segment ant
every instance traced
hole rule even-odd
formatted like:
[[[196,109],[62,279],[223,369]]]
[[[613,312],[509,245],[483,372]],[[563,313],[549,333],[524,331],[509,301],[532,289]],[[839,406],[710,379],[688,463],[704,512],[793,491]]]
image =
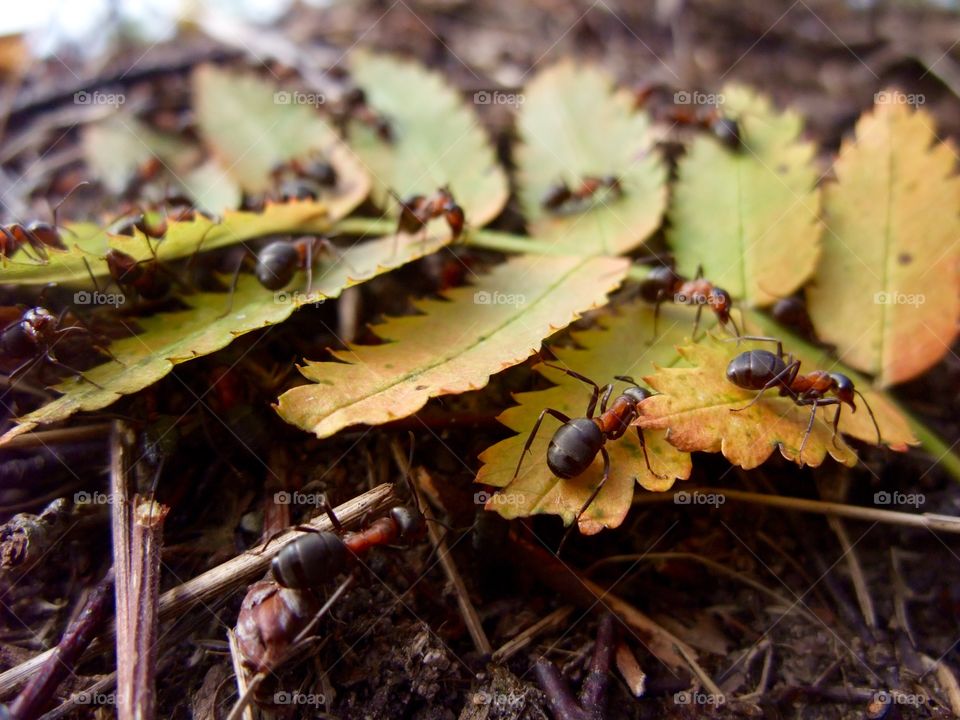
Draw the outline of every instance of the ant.
[[[5,316],[9,321],[0,331],[0,356],[11,359],[19,360],[24,359],[22,363],[6,376],[10,380],[35,364],[43,360],[56,367],[66,371],[98,388],[103,389],[101,385],[86,377],[83,372],[67,365],[58,359],[54,353],[54,348],[67,333],[74,332],[87,333],[92,339],[93,333],[87,328],[76,324],[64,325],[65,308],[59,315],[55,315],[45,308],[38,306],[24,310],[16,307],[8,307],[0,308],[0,316]],[[116,360],[112,353],[105,347],[94,341],[93,347]]]
[[[740,329],[731,314],[733,301],[728,292],[703,278],[703,267],[698,265],[696,277],[691,280],[679,275],[672,266],[663,265],[652,269],[648,276],[640,284],[640,295],[645,301],[655,303],[653,341],[657,336],[657,329],[660,307],[664,301],[671,300],[678,304],[698,306],[692,337],[696,337],[704,305],[709,305],[722,327],[732,324],[735,335],[740,336]]]
[[[168,231],[170,222],[183,222],[192,221],[201,216],[214,223],[219,222],[219,218],[196,207],[188,197],[176,194],[168,194],[162,208],[162,215],[156,207],[150,208],[134,205],[131,210],[109,224],[109,226],[121,221],[112,232],[119,235],[134,236],[134,230],[138,230],[149,239],[162,240]]]
[[[623,196],[623,188],[621,178],[611,175],[601,177],[593,176],[584,176],[577,187],[571,188],[562,180],[549,188],[541,200],[542,208],[555,212],[560,212],[572,205],[591,200],[597,193],[604,189],[609,191],[617,197]]]
[[[448,186],[444,186],[430,196],[418,195],[411,196],[406,199],[401,199],[391,191],[391,193],[400,205],[400,213],[396,233],[404,232],[410,234],[418,233],[424,230],[428,222],[436,218],[443,217],[452,231],[452,239],[455,243],[461,237],[465,223],[465,215],[463,210],[456,202]]]
[[[271,172],[271,176],[280,189],[280,195],[282,199],[287,200],[291,198],[302,199],[317,199],[319,188],[334,188],[339,180],[334,166],[322,158],[312,156],[306,159],[293,158],[285,162],[278,163]]]
[[[542,410],[522,450],[512,481],[518,476],[525,456],[531,447],[545,415],[550,415],[564,424],[554,432],[547,451],[547,466],[556,477],[567,480],[580,476],[592,465],[599,452],[603,459],[603,472],[601,480],[580,509],[558,548],[558,554],[572,531],[607,481],[610,468],[610,459],[604,443],[621,438],[641,412],[640,404],[653,395],[650,391],[640,386],[630,376],[615,376],[615,379],[629,384],[622,394],[614,398],[608,410],[607,405],[614,387],[612,382],[601,388],[592,380],[574,371],[548,363],[543,363],[548,367],[558,370],[592,387],[592,394],[584,417],[572,419],[559,411],[548,407]],[[657,477],[662,477],[653,470],[650,464],[643,429],[636,425],[638,437],[648,471]],[[599,397],[600,415],[593,417]]]
[[[358,87],[353,87],[344,94],[342,102],[345,109],[339,122],[345,131],[346,120],[355,119],[375,131],[377,135],[383,142],[392,143],[396,137],[389,120],[375,111],[369,104],[364,90]]]
[[[677,124],[694,126],[709,132],[724,146],[733,151],[738,151],[742,149],[743,145],[740,126],[737,121],[722,114],[718,109],[714,109],[707,113],[702,115],[690,110],[677,108],[670,113],[671,119]]]
[[[811,406],[810,418],[799,451],[800,458],[813,426],[817,408],[832,405],[838,406],[833,421],[833,433],[832,440],[835,446],[842,406],[846,404],[856,413],[854,395],[858,395],[868,410],[877,434],[877,445],[882,443],[881,433],[873,412],[863,394],[855,388],[852,380],[844,374],[818,370],[803,375],[799,374],[801,362],[791,355],[785,357],[781,341],[771,337],[745,336],[738,339],[766,342],[776,342],[777,354],[764,350],[752,350],[741,353],[732,359],[726,370],[727,379],[740,388],[759,391],[752,401],[742,408],[731,409],[731,412],[739,412],[753,406],[768,389],[779,388],[779,395],[791,398],[797,406]]]
[[[18,222],[0,226],[0,258],[4,267],[7,261],[17,250],[22,248],[25,254],[28,245],[35,257],[30,258],[45,265],[48,261],[48,248],[54,248],[60,250],[68,250],[56,219],[59,209],[75,190],[90,183],[82,181],[69,190],[51,210],[52,218],[52,223],[34,221],[26,225]]]

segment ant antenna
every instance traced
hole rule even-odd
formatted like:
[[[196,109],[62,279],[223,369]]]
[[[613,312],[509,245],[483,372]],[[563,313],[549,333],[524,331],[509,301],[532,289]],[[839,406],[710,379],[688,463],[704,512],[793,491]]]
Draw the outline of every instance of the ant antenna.
[[[57,220],[57,216],[59,209],[66,200],[80,187],[91,184],[85,180],[78,183],[65,194],[55,206],[53,206],[51,211],[53,224],[56,228],[58,225]],[[68,232],[75,234],[74,232],[68,229]]]
[[[877,435],[877,445],[882,444],[882,436],[874,414],[871,407],[862,393],[858,390],[854,389],[854,392],[860,397],[868,411],[876,431]]]

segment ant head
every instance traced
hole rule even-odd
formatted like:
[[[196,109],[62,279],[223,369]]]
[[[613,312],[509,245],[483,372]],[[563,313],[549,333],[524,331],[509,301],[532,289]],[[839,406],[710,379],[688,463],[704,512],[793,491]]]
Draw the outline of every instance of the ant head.
[[[299,251],[290,243],[282,240],[278,240],[267,245],[258,255],[255,274],[261,285],[270,290],[278,290],[286,286],[293,278],[299,266]]]
[[[22,317],[21,324],[26,330],[28,334],[38,339],[42,339],[55,333],[58,322],[58,318],[45,308],[41,307],[35,307],[26,311]]]
[[[396,523],[400,531],[399,540],[408,541],[417,538],[423,531],[425,527],[423,521],[422,515],[408,507],[404,506],[397,506],[390,510],[389,515]]]
[[[465,215],[463,209],[458,205],[452,204],[445,213],[445,218],[451,229],[454,239],[457,239],[462,233],[465,223]]]
[[[638,404],[651,397],[653,393],[646,389],[638,386],[633,386],[625,389],[623,394]]]
[[[728,292],[723,289],[714,286],[710,291],[708,297],[708,302],[722,323],[726,323],[730,317],[730,310],[732,306],[732,299]]]
[[[840,373],[830,373],[830,377],[834,383],[834,392],[840,401],[850,406],[851,410],[855,413],[856,409],[854,398],[855,389],[853,381],[848,377]]]

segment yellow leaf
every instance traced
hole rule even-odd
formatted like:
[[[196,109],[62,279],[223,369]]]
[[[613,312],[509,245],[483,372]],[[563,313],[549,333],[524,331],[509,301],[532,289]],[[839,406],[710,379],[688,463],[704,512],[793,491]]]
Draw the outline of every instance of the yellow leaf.
[[[824,252],[807,293],[810,313],[820,338],[837,346],[842,361],[876,376],[881,386],[899,383],[919,375],[942,358],[956,338],[960,313],[960,242],[960,179],[956,175],[955,150],[951,144],[939,142],[930,115],[898,102],[880,104],[858,121],[855,139],[844,142],[835,165],[836,181],[824,186],[825,222]],[[889,92],[880,95],[895,101],[902,94]]]
[[[388,343],[372,346],[350,345],[347,349],[333,353],[340,362],[309,362],[301,371],[312,384],[288,390],[279,399],[278,412],[288,422],[325,438],[348,426],[358,424],[377,425],[410,415],[420,409],[431,397],[465,392],[485,386],[491,375],[524,360],[536,351],[543,339],[578,318],[581,313],[606,303],[606,295],[622,281],[629,263],[621,258],[520,257],[513,258],[478,279],[475,286],[450,290],[446,300],[425,300],[416,305],[423,315],[392,318],[373,329]]]
[[[666,202],[666,170],[655,151],[648,116],[634,110],[631,94],[616,89],[611,78],[599,68],[579,66],[568,60],[540,73],[524,90],[518,123],[523,142],[517,150],[520,199],[526,216],[530,222],[532,235],[552,242],[574,254],[622,254],[636,248],[659,226]],[[613,176],[621,180],[622,193],[600,190],[594,200],[572,208],[572,212],[556,213],[542,207],[545,194],[560,181],[572,189],[587,177]]]
[[[598,455],[590,469],[580,476],[566,481],[553,476],[546,464],[547,445],[560,423],[547,416],[517,476],[513,479],[520,453],[540,412],[549,406],[572,418],[583,417],[592,390],[587,385],[555,369],[540,365],[535,368],[556,385],[552,389],[515,394],[518,405],[506,409],[497,419],[517,434],[490,447],[480,455],[482,466],[475,481],[503,489],[485,501],[487,507],[510,519],[544,512],[561,516],[565,524],[571,523],[602,477],[602,458]],[[582,349],[554,348],[559,365],[589,377],[601,385],[614,381],[616,374],[639,377],[655,366],[673,363],[680,358],[673,346],[690,333],[693,315],[685,309],[668,307],[662,309],[657,340],[653,344],[653,310],[638,302],[605,319],[602,328],[571,334]],[[630,431],[622,437],[605,444],[611,459],[609,480],[578,522],[582,533],[591,534],[620,525],[629,510],[637,483],[648,491],[666,491],[677,478],[686,479],[691,471],[690,456],[668,444],[661,430],[644,433],[652,469],[660,478],[648,471],[636,433]],[[624,383],[617,382],[614,393],[624,390]]]
[[[799,139],[803,124],[797,113],[776,111],[767,98],[739,85],[724,87],[722,113],[738,122],[743,148],[733,152],[711,136],[698,135],[679,164],[669,217],[668,242],[675,252],[678,270],[691,277],[702,263],[706,277],[729,292],[736,299],[753,306],[766,306],[798,289],[813,273],[820,249],[819,197],[813,145]]]

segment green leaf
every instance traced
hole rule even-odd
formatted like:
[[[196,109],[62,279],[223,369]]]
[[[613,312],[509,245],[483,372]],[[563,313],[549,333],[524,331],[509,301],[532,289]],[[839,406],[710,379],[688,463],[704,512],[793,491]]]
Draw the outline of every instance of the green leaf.
[[[488,500],[485,506],[509,519],[539,513],[558,514],[569,525],[602,477],[602,460],[599,455],[591,468],[578,478],[563,480],[553,476],[546,464],[546,450],[553,432],[559,427],[559,422],[547,416],[516,479],[512,480],[521,451],[540,412],[549,406],[572,418],[584,416],[591,389],[583,383],[547,366],[539,365],[535,368],[556,385],[552,389],[515,394],[518,404],[505,410],[497,419],[517,434],[490,447],[480,455],[482,466],[475,481],[503,489]],[[553,363],[580,373],[602,385],[613,381],[616,375],[640,376],[651,371],[655,365],[670,365],[680,360],[674,346],[688,336],[692,327],[692,313],[685,308],[663,307],[657,340],[653,344],[653,308],[636,302],[605,318],[601,328],[571,333],[580,349],[552,348],[559,360]],[[691,470],[690,456],[669,445],[662,430],[644,433],[652,468],[661,478],[648,472],[635,430],[618,439],[606,444],[612,463],[607,483],[579,521],[580,531],[588,535],[621,524],[631,505],[635,484],[654,492],[669,490],[676,478],[687,479]],[[615,393],[626,386],[617,382]]]
[[[337,297],[343,289],[360,283],[437,250],[444,245],[445,239],[429,238],[424,241],[392,236],[358,244],[345,250],[337,260],[314,269],[314,289],[310,294],[293,290],[274,292],[262,288],[252,275],[240,276],[230,315],[220,317],[227,308],[228,296],[224,293],[206,293],[185,296],[181,299],[191,307],[187,310],[138,318],[137,323],[144,330],[140,334],[111,344],[110,349],[120,362],[107,362],[85,372],[86,376],[100,385],[102,389],[76,379],[68,379],[53,389],[64,394],[54,401],[18,420],[19,424],[0,438],[0,445],[40,424],[64,420],[75,412],[101,409],[124,395],[135,392],[163,378],[178,364],[208,354],[226,346],[238,335],[284,321],[299,307]],[[303,287],[303,274],[295,281]]]
[[[938,141],[932,117],[922,110],[912,111],[903,103],[878,104],[872,113],[865,114],[857,124],[856,137],[844,143],[835,165],[836,180],[824,186],[826,232],[823,254],[813,282],[807,289],[810,314],[820,338],[837,346],[842,360],[859,369],[875,375],[882,386],[902,382],[921,374],[947,354],[957,335],[960,312],[960,243],[960,179],[956,174],[956,154],[952,145]],[[882,95],[895,99],[901,95],[889,92]]]
[[[288,422],[325,438],[348,426],[359,424],[377,425],[410,415],[420,409],[429,398],[478,389],[486,385],[491,375],[520,362],[535,352],[543,339],[576,319],[582,313],[605,303],[607,293],[620,283],[629,265],[625,260],[612,258],[526,257],[514,257],[477,280],[476,286],[451,289],[444,300],[423,300],[416,305],[423,315],[393,318],[373,329],[388,343],[372,346],[351,345],[345,350],[332,353],[339,362],[310,362],[300,370],[313,383],[290,390],[279,398],[278,412]]]
[[[397,203],[388,193],[392,190],[403,198],[413,194],[429,195],[446,184],[465,213],[468,227],[481,227],[499,215],[508,198],[508,181],[478,118],[443,77],[417,64],[392,57],[357,51],[351,56],[350,65],[353,79],[365,92],[369,105],[390,123],[393,140],[387,143],[369,128],[355,122],[350,127],[351,146],[369,170],[373,180],[372,198],[377,205],[397,215]]]
[[[753,306],[766,306],[798,289],[813,273],[820,250],[819,196],[813,144],[799,140],[803,124],[796,112],[776,112],[768,98],[740,85],[724,87],[722,113],[738,122],[744,147],[738,151],[731,150],[709,135],[698,135],[680,162],[669,217],[668,242],[675,252],[678,269],[686,275],[693,275],[702,263],[706,277],[729,292],[734,298]]]
[[[539,74],[525,89],[518,122],[522,143],[517,150],[519,193],[532,235],[579,254],[621,254],[636,248],[659,226],[666,203],[666,171],[655,150],[647,114],[635,111],[630,93],[616,89],[611,78],[599,68],[564,61]],[[579,212],[556,213],[543,208],[542,201],[547,191],[561,181],[575,189],[586,176],[602,177],[610,175],[620,178],[623,194],[600,191],[594,202],[575,207]]]

